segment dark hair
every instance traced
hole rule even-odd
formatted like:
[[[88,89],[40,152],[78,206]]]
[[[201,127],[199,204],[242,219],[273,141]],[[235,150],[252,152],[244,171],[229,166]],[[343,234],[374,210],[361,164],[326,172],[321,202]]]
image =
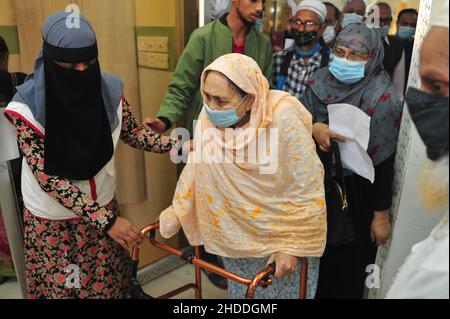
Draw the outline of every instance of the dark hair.
[[[340,11],[333,3],[329,2],[323,2],[323,4],[327,6],[330,6],[334,9],[335,13],[334,15],[337,22],[338,20],[339,22],[341,13]]]
[[[374,5],[379,6],[383,6],[388,7],[392,12],[392,8],[390,4],[386,2],[379,2]]]
[[[0,57],[5,57],[3,56],[7,53],[9,53],[8,47],[4,39],[0,36]]]
[[[404,9],[399,12],[397,20],[398,22],[404,14],[413,14],[417,16],[419,15],[418,11],[416,9],[410,8],[406,8],[408,9]]]

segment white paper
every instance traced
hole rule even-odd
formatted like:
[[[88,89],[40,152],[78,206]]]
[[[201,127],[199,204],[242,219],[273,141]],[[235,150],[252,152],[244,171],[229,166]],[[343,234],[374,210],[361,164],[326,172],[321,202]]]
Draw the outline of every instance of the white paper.
[[[15,159],[19,157],[19,152],[17,144],[17,140],[15,134],[13,126],[10,123],[5,117],[3,112],[6,108],[0,108],[0,162],[6,162]]]
[[[355,106],[348,104],[332,104],[328,106],[329,118],[329,126],[331,130],[346,138],[346,142],[342,143],[338,142],[340,149],[342,164],[344,168],[349,170],[364,178],[368,179],[372,183],[374,183],[375,177],[375,170],[372,161],[367,152],[370,136],[370,126],[371,118],[364,112]]]

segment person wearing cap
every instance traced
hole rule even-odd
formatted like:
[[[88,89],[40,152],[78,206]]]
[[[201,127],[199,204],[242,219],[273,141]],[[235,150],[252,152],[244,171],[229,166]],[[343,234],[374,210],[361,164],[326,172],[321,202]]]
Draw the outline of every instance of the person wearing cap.
[[[128,294],[130,259],[129,250],[142,242],[144,238],[136,227],[126,219],[121,217],[115,196],[117,175],[114,160],[114,155],[119,139],[134,148],[156,153],[166,153],[177,145],[177,141],[161,136],[138,123],[123,95],[123,81],[113,76],[100,71],[96,35],[89,21],[80,15],[80,28],[67,28],[66,23],[72,13],[55,13],[48,18],[42,28],[43,47],[36,60],[34,73],[28,76],[24,84],[18,87],[16,94],[4,113],[16,130],[18,143],[24,155],[22,170],[22,188],[24,204],[24,221],[25,271],[28,299],[81,299],[126,298]]]
[[[300,99],[305,91],[309,79],[319,69],[328,65],[330,58],[330,50],[323,41],[322,36],[326,28],[325,23],[327,15],[327,8],[320,0],[304,0],[300,4],[295,15],[290,21],[292,28],[291,32],[294,42],[291,47],[274,54],[274,60],[273,85],[278,90],[285,91]]]
[[[437,208],[447,210],[441,220],[426,239],[413,247],[411,254],[407,257],[387,295],[387,299],[449,299],[449,143],[449,0],[444,0],[436,3],[432,8],[431,28],[423,43],[421,50],[420,63],[421,89],[410,88],[406,96],[406,100],[411,117],[426,147],[428,157],[430,161],[426,163],[419,181],[422,194],[422,203],[428,208]]]

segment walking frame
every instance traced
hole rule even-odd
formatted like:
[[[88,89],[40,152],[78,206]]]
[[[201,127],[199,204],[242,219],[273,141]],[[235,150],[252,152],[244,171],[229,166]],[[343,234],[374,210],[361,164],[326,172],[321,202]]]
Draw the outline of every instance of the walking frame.
[[[186,291],[191,289],[195,290],[195,299],[203,299],[201,275],[201,270],[203,269],[248,287],[246,292],[245,299],[253,299],[257,289],[260,286],[267,289],[272,283],[272,278],[275,273],[275,264],[269,265],[258,273],[255,277],[250,279],[239,276],[231,272],[225,270],[216,265],[206,262],[200,258],[200,247],[195,247],[195,254],[184,253],[165,244],[156,240],[156,233],[160,228],[160,223],[158,221],[143,228],[141,232],[144,236],[148,236],[149,241],[152,245],[165,251],[194,265],[195,269],[195,283],[188,284],[164,295],[155,298],[145,293],[142,288],[137,278],[137,273],[139,261],[139,246],[133,247],[132,252],[131,274],[129,290],[131,299],[168,299],[176,296]],[[301,279],[299,295],[299,299],[306,299],[307,289],[308,264],[305,256],[301,260]]]

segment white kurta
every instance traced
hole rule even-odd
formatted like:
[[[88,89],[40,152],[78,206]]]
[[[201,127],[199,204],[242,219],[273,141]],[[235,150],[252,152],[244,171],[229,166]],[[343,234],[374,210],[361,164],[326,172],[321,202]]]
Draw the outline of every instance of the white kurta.
[[[412,248],[412,252],[400,270],[387,296],[388,299],[449,299],[449,213],[446,213],[440,223],[436,226],[427,239],[419,243]]]

